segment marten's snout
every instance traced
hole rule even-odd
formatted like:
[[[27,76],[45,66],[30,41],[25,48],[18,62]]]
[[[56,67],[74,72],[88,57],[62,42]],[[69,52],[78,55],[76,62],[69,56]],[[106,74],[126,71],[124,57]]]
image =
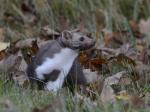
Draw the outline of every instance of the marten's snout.
[[[91,38],[88,42],[87,40],[87,43],[83,45],[83,49],[82,50],[90,49],[91,48],[95,46],[96,41],[92,39]]]
[[[94,46],[96,43],[97,42],[93,39],[89,39],[88,43],[90,46]]]

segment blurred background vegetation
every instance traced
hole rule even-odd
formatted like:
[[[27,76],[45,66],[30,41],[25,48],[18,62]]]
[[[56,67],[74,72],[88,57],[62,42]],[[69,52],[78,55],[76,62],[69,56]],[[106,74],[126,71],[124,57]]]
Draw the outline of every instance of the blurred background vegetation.
[[[25,3],[34,10],[37,18],[40,19],[36,24],[32,25],[30,24],[30,28],[32,26],[32,29],[35,34],[39,31],[42,26],[46,25],[50,25],[51,28],[60,30],[60,31],[65,29],[74,28],[80,26],[84,27],[89,30],[93,32],[100,32],[101,28],[106,28],[112,31],[119,30],[130,30],[128,22],[131,20],[139,21],[141,19],[146,19],[149,17],[150,13],[150,0],[10,0],[0,0],[0,26],[3,27],[1,26],[7,27],[9,33],[8,34],[9,39],[12,39],[13,36],[17,36],[14,34],[17,33],[21,32],[22,34],[18,35],[23,37],[30,36],[30,33],[25,31],[25,28],[30,30],[29,25],[21,25],[26,23],[30,20],[29,19],[22,11],[27,9],[20,9],[22,8],[22,4]],[[16,20],[12,22],[8,21],[8,17],[11,16],[16,19]]]

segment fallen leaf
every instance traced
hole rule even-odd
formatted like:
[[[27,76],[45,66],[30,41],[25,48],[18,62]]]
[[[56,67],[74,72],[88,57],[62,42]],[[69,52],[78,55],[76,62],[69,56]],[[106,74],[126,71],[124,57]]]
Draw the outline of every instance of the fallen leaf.
[[[25,88],[29,86],[29,80],[26,74],[26,72],[22,71],[17,71],[12,74],[12,78],[15,83],[16,84],[21,87],[24,87]]]
[[[84,91],[83,90],[84,95],[85,95],[90,98],[91,98],[91,100],[95,101],[98,97],[97,96],[101,94],[104,86],[104,78],[99,76],[100,77],[96,77],[98,78],[94,80],[96,81],[93,81],[88,84],[87,85]]]
[[[116,74],[106,78],[104,82],[104,86],[100,96],[101,96],[101,99],[103,103],[106,103],[111,102],[111,103],[115,101],[116,97],[116,96],[115,92],[111,86],[112,85],[122,84],[121,83],[124,85],[126,84],[130,84],[126,82],[121,82],[120,78],[121,79],[123,77],[127,77],[127,75],[126,71],[121,71],[123,72],[119,72]],[[118,98],[121,98],[121,96],[119,97],[118,95]],[[131,81],[130,79],[129,81]]]
[[[5,49],[10,46],[10,43],[2,42],[0,42],[0,51]]]
[[[115,57],[117,60],[118,64],[120,64],[126,67],[129,67],[129,64],[131,66],[135,66],[136,65],[135,61],[128,57],[123,54],[120,54]]]
[[[0,61],[6,57],[6,53],[5,50],[1,50],[0,53]]]
[[[16,84],[23,87],[27,87],[28,83],[29,85],[29,80],[26,74],[27,64],[23,58],[23,56],[21,52],[22,51],[19,51],[15,54],[11,54],[7,57],[6,57],[2,60],[0,62],[0,70],[5,72],[9,74],[11,74],[11,76],[10,76],[14,81]]]
[[[97,10],[95,14],[96,28],[96,38],[97,42],[100,36],[100,33],[104,27],[104,12],[100,10]]]
[[[6,98],[2,98],[4,99],[0,99],[0,107],[2,110],[3,108],[5,112],[18,112],[18,110],[14,104],[8,99]]]
[[[21,6],[21,10],[25,13],[30,13],[34,14],[35,12],[34,8],[29,4],[26,3],[22,3]]]
[[[126,71],[121,71],[123,72],[119,72],[114,75],[111,76],[106,78],[105,80],[105,84],[109,85],[118,84],[121,78],[127,75]]]
[[[4,28],[0,28],[0,41],[4,41],[5,37],[6,30]]]
[[[105,83],[102,90],[100,97],[101,97],[101,101],[104,103],[113,103],[115,100],[115,95],[114,91],[111,87],[111,86]]]
[[[3,59],[3,60],[0,61],[0,70],[6,72],[10,72],[10,70],[12,70],[15,66],[14,65],[18,62],[18,58],[20,61],[20,56],[16,55],[12,55],[8,56],[8,57]]]
[[[130,26],[134,36],[137,38],[143,38],[144,36],[140,31],[140,29],[137,21],[133,20],[130,20],[129,23]]]
[[[40,33],[43,37],[44,35],[44,38],[49,39],[55,39],[55,37],[57,37],[61,34],[55,31],[56,30],[51,29],[49,25],[42,27]]]
[[[137,65],[135,67],[136,71],[138,71],[140,73],[150,73],[150,66],[148,65],[143,64],[141,61],[137,61]]]
[[[139,24],[140,32],[144,34],[145,34],[146,37],[144,38],[147,45],[148,47],[150,44],[150,18],[146,20],[141,20]]]
[[[61,31],[66,30],[64,29],[69,29],[70,24],[70,20],[64,16],[64,14],[63,13],[59,15],[59,22]],[[69,5],[68,2],[67,4]]]
[[[144,63],[142,64],[150,65],[150,49],[144,49],[143,52],[142,51],[139,57],[139,59]]]
[[[123,44],[120,48],[116,49],[116,53],[115,54],[116,56],[120,54],[122,54],[132,59],[132,60],[137,58],[137,53],[136,49],[132,47],[129,43],[125,43],[127,44]]]
[[[115,95],[116,99],[121,100],[129,100],[130,96],[125,90],[118,92],[116,96]]]
[[[143,98],[141,98],[136,95],[131,95],[129,101],[131,105],[135,108],[146,108],[146,104],[145,103],[142,99]]]
[[[136,48],[139,52],[143,52],[146,47],[146,42],[145,42],[143,38],[143,40],[141,39],[136,39]]]
[[[21,20],[23,19],[18,16],[16,16],[13,14],[8,12],[4,12],[4,21],[10,23],[19,23],[24,24],[23,20]]]
[[[83,69],[83,72],[85,76],[87,83],[91,83],[97,81],[99,78],[98,73],[96,71],[94,72],[89,69]]]
[[[104,46],[107,47],[119,47],[123,44],[128,42],[128,39],[127,38],[129,34],[128,35],[128,31],[123,31],[125,30],[113,32],[106,29],[103,29],[104,37],[104,44],[105,42]]]
[[[35,40],[36,42],[36,39],[30,38],[29,39],[21,40],[16,43],[15,47],[18,48],[22,49],[23,48],[32,47],[32,44]]]
[[[24,1],[21,5],[21,9],[22,13],[22,15],[20,11],[20,14],[23,19],[25,24],[29,26],[33,26],[34,25],[38,22],[40,18],[39,19],[39,15],[36,10],[34,6],[32,6],[34,5],[29,3],[31,2],[26,3]]]
[[[44,107],[36,107],[31,111],[34,112],[61,112],[61,111],[65,112],[66,111],[64,98],[61,96],[58,96],[54,97],[54,98],[50,104]]]
[[[102,59],[101,52],[102,51],[95,49],[89,49],[91,50],[84,51],[80,53],[78,59],[81,65],[85,68],[92,69],[90,70],[96,71],[100,71],[98,72],[102,71],[103,68],[104,70],[104,65],[107,66],[107,59],[103,58]],[[105,70],[108,71],[108,70],[109,69]]]

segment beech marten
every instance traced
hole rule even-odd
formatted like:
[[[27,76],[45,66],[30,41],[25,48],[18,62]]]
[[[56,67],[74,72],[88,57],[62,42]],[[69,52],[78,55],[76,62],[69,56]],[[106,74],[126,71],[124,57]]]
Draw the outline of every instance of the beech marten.
[[[77,59],[77,57],[79,53],[79,51],[84,50],[86,50],[94,46],[95,45],[95,41],[91,38],[85,34],[78,31],[68,31],[66,30],[61,33],[60,37],[59,37],[55,40],[53,40],[40,49],[31,63],[28,67],[27,69],[27,73],[32,83],[33,80],[37,82],[39,86],[39,88],[44,88],[50,91],[56,91],[66,85],[68,86],[72,86],[76,84],[78,84],[82,85],[86,84],[86,80],[82,70],[82,68]]]

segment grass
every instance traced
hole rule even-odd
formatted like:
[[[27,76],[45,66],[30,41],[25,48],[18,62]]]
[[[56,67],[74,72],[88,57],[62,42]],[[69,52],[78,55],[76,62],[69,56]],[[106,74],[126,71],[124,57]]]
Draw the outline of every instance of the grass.
[[[89,102],[75,101],[74,102],[73,97],[70,93],[62,92],[57,95],[54,95],[48,92],[42,91],[33,90],[29,89],[24,89],[19,87],[12,82],[11,81],[6,83],[7,84],[2,84],[3,81],[1,79],[0,90],[0,103],[3,102],[4,104],[2,105],[0,105],[0,112],[8,112],[7,108],[5,108],[4,103],[6,106],[5,102],[9,99],[10,102],[12,102],[8,104],[8,108],[12,106],[13,112],[31,112],[32,109],[36,107],[40,108],[50,104],[52,104],[54,107],[55,108],[59,110],[58,112],[73,112],[74,110],[77,112],[112,112],[116,111],[121,112],[149,112],[149,110],[147,109],[139,109],[131,108],[130,105],[126,104],[125,102],[119,101],[115,104],[111,104],[103,105],[99,100],[99,104],[97,106],[89,104],[91,103]],[[55,98],[59,98],[58,100],[59,102],[59,99],[63,99],[63,105],[62,103],[64,109],[62,110],[61,106],[56,104],[58,102],[53,102],[53,98],[54,100]],[[15,110],[17,111],[14,111]]]
[[[52,29],[56,29],[60,30],[73,28],[77,26],[83,26],[90,31],[98,33],[98,38],[103,38],[100,32],[102,28],[106,28],[113,31],[125,29],[131,31],[128,21],[131,20],[135,20],[139,21],[142,18],[147,19],[150,15],[150,0],[25,0],[31,2],[35,7],[40,16],[40,20],[37,25],[31,26],[27,24],[25,19],[23,19],[27,27],[26,27],[21,23],[17,22],[8,22],[4,21],[4,13],[7,12],[11,13],[17,17],[22,18],[24,16],[20,11],[20,4],[24,1],[20,0],[0,0],[0,27],[6,28],[6,41],[14,41],[20,38],[25,38],[37,35],[41,27],[45,25],[50,25]],[[29,112],[35,107],[42,107],[47,104],[52,103],[52,100],[55,96],[47,92],[28,89],[21,88],[15,85],[12,81],[8,81],[3,77],[7,74],[1,74],[0,81],[0,101],[4,99],[10,99],[17,108],[19,112]],[[97,107],[85,103],[79,102],[77,104],[72,100],[72,96],[67,97],[68,94],[62,94],[66,97],[66,101],[67,106],[66,107],[68,112],[73,112],[75,107],[77,112],[109,112],[113,111],[124,112],[148,112],[149,110],[140,110],[132,109],[129,105],[126,109],[122,103],[119,103],[112,105],[107,106],[100,103]],[[145,93],[150,91],[149,84],[145,84],[143,89]],[[0,107],[0,112],[4,112],[5,111],[3,107]],[[131,86],[131,90],[135,90],[134,86]],[[117,72],[119,67],[117,67],[115,71],[112,72]],[[134,36],[132,42],[134,45]],[[132,32],[131,33],[132,36]]]
[[[111,0],[93,0],[95,1],[87,0],[50,0],[52,1],[46,0],[33,0],[32,3],[35,7],[40,16],[40,21],[37,25],[33,26],[32,27],[32,32],[37,33],[38,33],[41,27],[48,24],[50,25],[52,29],[57,29],[62,30],[65,28],[69,29],[70,28],[76,27],[80,25],[84,26],[87,29],[92,32],[96,32],[99,34],[98,38],[102,38],[100,34],[101,30],[104,26],[108,29],[113,31],[118,30],[127,29],[125,30],[130,30],[128,23],[128,20],[134,19],[135,20],[139,20],[142,18],[147,18],[150,14],[150,12],[148,4],[148,0],[145,1],[147,2],[141,2],[141,0],[116,0],[112,2]],[[24,38],[31,36],[32,36],[29,31],[25,29],[21,23],[13,22],[14,23],[8,22],[4,22],[4,15],[3,17],[4,12],[8,12],[13,14],[18,17],[23,17],[23,15],[20,11],[20,7],[19,5],[24,1],[16,0],[12,0],[11,2],[7,0],[1,0],[0,19],[0,26],[5,26],[8,31],[8,38],[11,42],[14,38],[17,38],[15,33],[19,34],[19,37]],[[30,28],[28,27],[27,27],[28,30]],[[23,19],[25,22],[27,21]]]
[[[46,104],[50,103],[51,100],[53,95],[52,96],[49,92],[49,94],[45,92],[41,93],[43,92],[37,92],[36,90],[34,91],[27,89],[28,90],[21,88],[19,88],[11,82],[7,83],[7,84],[3,86],[1,85],[0,93],[1,101],[5,100],[4,101],[8,99],[12,102],[14,106],[12,106],[20,111],[18,112],[30,112],[35,106],[40,107],[44,106],[44,104]],[[3,106],[1,106],[0,111],[1,112],[5,112]],[[2,108],[3,110],[3,111],[1,110]]]

